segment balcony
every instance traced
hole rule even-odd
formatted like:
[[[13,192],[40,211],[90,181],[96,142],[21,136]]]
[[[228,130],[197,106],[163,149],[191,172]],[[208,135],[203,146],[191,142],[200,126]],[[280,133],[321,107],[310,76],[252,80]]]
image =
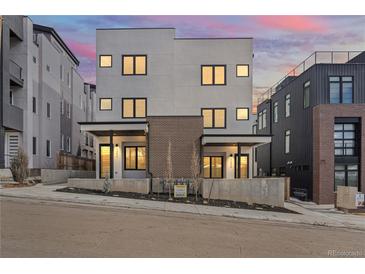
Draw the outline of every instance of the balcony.
[[[319,64],[344,64],[348,62],[356,57],[362,53],[362,51],[316,51],[307,58],[292,70],[265,92],[258,98],[258,104],[259,104],[270,98],[273,95],[285,86],[286,86],[298,76],[302,74],[302,73],[306,71],[314,65]]]
[[[24,83],[22,67],[20,66],[12,60],[10,60],[9,63],[9,68],[10,80],[13,85],[16,85],[22,88]]]

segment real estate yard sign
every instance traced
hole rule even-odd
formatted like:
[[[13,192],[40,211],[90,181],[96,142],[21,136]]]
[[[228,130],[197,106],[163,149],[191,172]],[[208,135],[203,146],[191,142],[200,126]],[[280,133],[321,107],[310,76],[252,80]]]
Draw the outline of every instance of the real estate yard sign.
[[[187,196],[187,185],[174,185],[174,197],[177,198],[186,198]]]
[[[365,206],[364,201],[365,199],[364,198],[365,194],[359,193],[357,194],[356,195],[356,207],[363,207]]]

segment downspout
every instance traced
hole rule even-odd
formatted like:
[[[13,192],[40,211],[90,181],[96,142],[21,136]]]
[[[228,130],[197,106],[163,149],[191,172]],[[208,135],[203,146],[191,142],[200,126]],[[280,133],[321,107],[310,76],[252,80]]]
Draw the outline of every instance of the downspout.
[[[148,156],[147,163],[147,174],[150,180],[150,194],[152,194],[153,190],[152,185],[152,181],[153,175],[150,171],[150,142],[149,126],[149,122],[147,122],[147,133],[146,131],[147,139],[147,152]]]
[[[269,173],[271,177],[272,175],[272,142],[273,138],[271,137],[270,148],[269,165]],[[273,118],[272,107],[272,100],[270,99],[269,109],[270,113],[270,120],[269,124],[270,126],[270,130],[269,132],[271,136],[272,136],[272,122]]]

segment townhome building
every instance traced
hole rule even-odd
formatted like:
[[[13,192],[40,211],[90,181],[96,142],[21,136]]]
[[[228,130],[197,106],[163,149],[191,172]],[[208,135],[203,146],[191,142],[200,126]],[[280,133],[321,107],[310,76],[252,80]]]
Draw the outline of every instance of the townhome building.
[[[334,204],[335,194],[337,186],[352,186],[357,187],[359,191],[365,191],[365,52],[345,52],[315,52],[264,94],[258,108],[258,115],[257,134],[272,134],[272,142],[257,148],[257,167],[259,176],[289,176],[291,180],[291,194],[299,198],[311,200],[320,204]]]
[[[90,93],[90,88],[85,88],[84,81],[77,71],[79,61],[55,30],[50,27],[34,24],[30,18],[25,16],[1,16],[1,105],[0,160],[0,168],[9,167],[12,158],[16,156],[21,146],[29,157],[29,168],[57,168],[57,159],[60,152],[72,155],[81,155],[81,148],[85,139],[80,137],[80,127],[77,121],[86,121],[88,107],[84,105],[93,101],[87,98],[95,98],[95,92]]]
[[[253,57],[252,38],[175,38],[175,28],[149,28],[125,29],[96,29],[96,44],[97,64],[96,71],[97,107],[94,122],[80,122],[82,131],[93,135],[95,141],[97,178],[159,178],[169,176],[176,178],[192,178],[192,156],[195,152],[201,158],[201,173],[204,178],[251,178],[256,175],[253,163],[255,147],[270,142],[271,138],[268,134],[252,135],[252,127],[256,117],[252,113],[252,63]]]

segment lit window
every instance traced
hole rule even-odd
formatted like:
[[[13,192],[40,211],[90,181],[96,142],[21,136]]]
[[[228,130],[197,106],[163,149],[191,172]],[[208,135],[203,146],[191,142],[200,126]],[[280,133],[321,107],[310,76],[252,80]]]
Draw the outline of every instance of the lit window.
[[[222,109],[216,108],[214,109],[202,109],[202,113],[204,124],[204,128],[225,128],[226,118],[226,109]]]
[[[112,98],[100,98],[100,102],[99,109],[102,110],[112,110]]]
[[[105,178],[110,176],[110,146],[106,144],[100,144],[100,178]]]
[[[203,158],[203,174],[204,178],[223,178],[223,157],[221,156],[206,156],[204,157]]]
[[[143,146],[126,146],[124,152],[124,156],[125,170],[145,170],[146,168],[146,162],[145,147]]]
[[[147,73],[147,56],[145,55],[123,55],[122,58],[122,75],[146,75]]]
[[[249,65],[237,65],[236,68],[236,76],[239,77],[248,77],[249,75]]]
[[[144,98],[123,98],[122,101],[122,118],[145,118],[146,116],[146,99]]]
[[[226,71],[226,66],[224,65],[202,65],[201,68],[201,84],[204,85],[225,85],[226,83],[226,75],[225,77]]]
[[[236,120],[249,120],[249,108],[237,108],[236,111]]]
[[[104,68],[108,68],[112,67],[112,55],[100,55],[99,58],[99,67]]]
[[[286,130],[285,133],[285,152],[286,154],[290,153],[290,138],[291,132],[290,130]]]

